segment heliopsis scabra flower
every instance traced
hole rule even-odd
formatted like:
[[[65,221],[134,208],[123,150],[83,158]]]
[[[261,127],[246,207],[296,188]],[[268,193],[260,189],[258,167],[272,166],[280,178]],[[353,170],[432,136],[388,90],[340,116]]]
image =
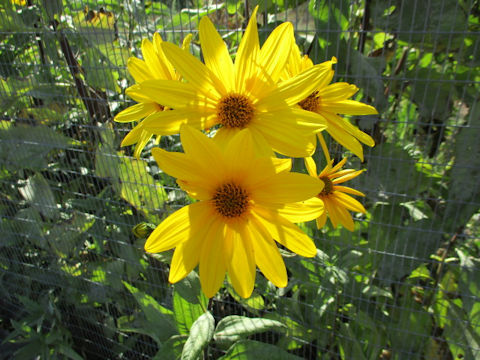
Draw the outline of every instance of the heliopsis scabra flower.
[[[353,100],[348,100],[359,90],[355,85],[344,82],[330,84],[335,72],[331,70],[327,72],[323,72],[324,76],[315,89],[298,103],[300,108],[319,114],[326,122],[328,126],[326,131],[340,144],[360,158],[363,162],[363,150],[361,142],[369,146],[374,146],[374,140],[367,134],[363,132],[353,125],[346,119],[342,118],[337,114],[354,115],[361,115],[378,114],[377,110],[372,106]],[[312,61],[306,55],[302,57],[299,50],[298,46],[294,45],[290,54],[289,62],[286,67],[286,71],[282,77],[288,79],[314,66]],[[336,63],[336,58],[331,59]]]
[[[185,153],[171,153],[159,148],[153,148],[152,153],[160,167],[167,173],[177,178],[177,183],[192,197],[199,201],[184,207],[167,217],[148,238],[145,245],[146,251],[156,253],[175,248],[168,279],[172,284],[181,280],[198,265],[202,288],[207,297],[212,297],[222,285],[226,270],[235,290],[243,297],[249,297],[254,288],[256,265],[272,283],[283,288],[287,283],[287,275],[284,263],[275,241],[301,256],[311,257],[316,254],[316,248],[312,240],[292,222],[308,221],[318,217],[323,210],[320,206],[302,206],[297,202],[312,198],[322,190],[324,184],[318,179],[302,174],[285,171],[285,167],[291,166],[291,160],[256,156],[252,133],[247,128],[239,132],[223,147],[199,131],[184,125],[179,133]]]
[[[341,185],[343,183],[360,175],[365,170],[359,170],[349,169],[341,170],[348,158],[345,158],[333,167],[333,161],[327,156],[327,164],[323,170],[318,175],[315,161],[310,157],[305,158],[305,163],[309,174],[314,177],[320,178],[324,183],[324,189],[316,196],[324,202],[325,211],[316,220],[318,229],[322,228],[326,224],[327,214],[335,229],[339,223],[349,230],[354,232],[354,223],[349,211],[367,213],[364,207],[359,201],[346,194],[365,196],[363,193],[352,188]]]
[[[200,39],[205,64],[171,44],[165,42],[161,45],[168,59],[183,76],[187,83],[162,80],[143,81],[138,92],[156,99],[162,99],[164,104],[174,109],[168,112],[154,114],[145,120],[145,128],[155,134],[166,135],[178,133],[182,124],[187,124],[198,129],[206,129],[220,124],[216,137],[219,143],[226,143],[236,132],[249,127],[256,142],[264,142],[281,154],[296,157],[309,156],[314,150],[316,145],[314,134],[325,128],[323,117],[300,108],[295,105],[320,86],[327,73],[331,70],[331,62],[315,66],[277,85],[294,42],[293,27],[290,23],[284,23],[275,29],[260,49],[254,11],[237,51],[235,63],[233,63],[226,45],[207,16],[201,19],[199,27]]]
[[[181,76],[175,72],[174,68],[166,58],[160,46],[162,39],[159,33],[155,33],[153,37],[153,43],[147,39],[143,39],[141,47],[142,53],[144,60],[134,57],[129,57],[127,65],[130,73],[137,84],[147,80],[157,79],[172,80],[180,80]],[[131,106],[117,114],[113,120],[123,123],[136,121],[140,121],[154,114],[168,109],[161,104],[161,99],[153,99],[138,91],[138,85],[132,85],[126,90],[126,94],[139,103]],[[132,129],[122,141],[122,146],[127,146],[137,144],[135,148],[134,155],[138,158],[145,145],[149,142],[153,134],[144,129],[143,122],[141,122]],[[182,49],[187,52],[191,39],[191,33],[183,41]],[[160,139],[161,138],[157,138],[157,143]]]

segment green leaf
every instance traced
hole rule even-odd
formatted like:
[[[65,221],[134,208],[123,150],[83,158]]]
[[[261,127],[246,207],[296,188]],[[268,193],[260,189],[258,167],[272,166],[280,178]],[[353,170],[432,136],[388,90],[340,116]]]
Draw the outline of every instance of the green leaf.
[[[286,326],[279,321],[262,318],[251,318],[242,316],[232,315],[224,318],[219,322],[215,330],[214,337],[215,341],[219,342],[230,343],[235,342],[247,336],[271,330],[274,330],[280,332],[285,332]]]
[[[190,334],[184,346],[182,353],[181,360],[197,360],[200,356],[202,351],[208,344],[212,338],[214,331],[215,321],[212,315],[207,311],[197,319],[194,323],[191,328]]]
[[[440,73],[431,69],[431,63],[429,63],[428,68],[415,69],[407,73],[408,78],[414,76],[416,80],[411,89],[412,92],[411,97],[413,101],[418,107],[419,113],[428,120],[433,119],[444,121],[452,113],[453,101],[456,92],[454,87],[451,86],[449,73]]]
[[[198,275],[194,272],[191,272],[186,278],[174,285],[174,294],[173,299],[174,315],[180,334],[188,334],[192,325],[207,309],[208,300],[202,292]]]
[[[153,297],[142,292],[133,286],[124,281],[122,281],[124,285],[135,298],[140,306],[148,322],[152,325],[155,330],[157,337],[162,341],[166,340],[177,333],[174,321],[173,312],[159,304]]]
[[[23,197],[31,206],[39,211],[44,216],[51,219],[57,218],[59,212],[55,198],[46,179],[39,173],[37,173],[33,176],[28,178],[25,186],[19,188],[19,191]]]
[[[35,170],[42,170],[47,167],[49,161],[48,156],[49,152],[55,149],[65,149],[74,144],[73,140],[58,133],[52,129],[42,125],[33,127],[27,126],[17,126],[6,129],[0,129],[0,164],[4,164],[8,170],[15,171],[25,168]]]
[[[448,310],[448,314],[451,322],[445,327],[444,334],[454,358],[458,359],[462,358],[467,359],[478,359],[480,356],[480,331],[476,325],[479,322],[474,322],[473,319],[469,319],[462,308],[451,301]]]
[[[411,6],[400,0],[386,2],[382,0],[374,0],[371,5],[372,13],[375,14],[372,18],[374,27],[379,28],[387,32],[394,33],[399,39],[409,43],[417,44],[423,49],[427,49],[432,48],[439,52],[449,49],[455,49],[462,45],[464,34],[467,29],[467,18],[462,8],[456,0],[444,0],[440,7],[436,2],[424,1],[418,2],[415,6]],[[394,11],[388,9],[394,4]]]
[[[459,225],[466,224],[469,219],[478,211],[480,200],[480,184],[478,181],[480,174],[480,141],[478,141],[480,134],[480,101],[476,101],[471,107],[469,113],[469,117],[467,126],[461,128],[455,139],[454,152],[454,161],[450,173],[450,182],[448,185],[448,199],[445,218],[446,226],[443,227],[444,231],[457,231]]]
[[[367,359],[364,352],[362,345],[359,340],[358,336],[353,332],[349,323],[340,322],[340,334],[339,338],[341,358],[346,359],[356,359],[365,360]]]
[[[274,345],[251,340],[243,340],[232,345],[224,356],[223,355],[219,360],[250,360],[269,359],[282,360],[299,360],[302,358],[289,353]]]
[[[176,360],[180,358],[184,345],[188,337],[184,335],[175,335],[162,344],[159,350],[152,360]]]
[[[120,164],[119,175],[121,186],[120,194],[122,198],[128,202],[138,210],[143,212],[148,220],[153,223],[159,223],[158,217],[155,213],[163,208],[163,204],[168,197],[164,188],[160,183],[156,182],[147,170],[147,162],[143,160],[139,160],[132,158],[123,157]]]
[[[421,172],[417,171],[415,167],[417,160],[411,157],[407,151],[398,145],[390,143],[384,143],[371,150],[370,160],[368,160],[368,171],[353,180],[350,185],[355,188],[357,183],[359,188],[368,189],[372,193],[371,201],[387,201],[393,203],[404,202],[406,194],[418,194],[424,190],[428,190],[427,186],[431,183],[427,177]],[[389,166],[390,159],[395,159],[395,166]]]
[[[76,360],[81,360],[84,358],[81,356],[69,346],[64,344],[58,344],[57,346],[56,344],[56,349],[59,353],[64,355],[71,359]]]
[[[83,242],[79,244],[77,243],[80,236],[92,227],[95,222],[95,218],[80,212],[74,212],[72,217],[66,222],[56,225],[51,229],[46,237],[48,242],[56,251],[59,256],[66,257],[79,245],[83,246]]]

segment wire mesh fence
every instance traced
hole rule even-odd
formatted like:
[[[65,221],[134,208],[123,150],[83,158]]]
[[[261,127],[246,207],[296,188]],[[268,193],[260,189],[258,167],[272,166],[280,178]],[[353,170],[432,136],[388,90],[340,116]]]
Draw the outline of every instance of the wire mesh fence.
[[[361,201],[368,213],[352,213],[355,223],[354,231],[329,223],[320,230],[313,221],[299,226],[316,241],[317,255],[307,259],[281,249],[290,279],[286,288],[277,288],[257,271],[255,290],[250,298],[241,298],[227,281],[210,301],[201,293],[197,271],[172,286],[167,280],[172,253],[146,254],[144,241],[153,228],[169,215],[193,201],[157,164],[150,150],[159,146],[170,151],[183,151],[178,134],[149,140],[138,159],[132,146],[119,146],[134,125],[113,122],[114,116],[135,103],[124,91],[136,82],[126,68],[129,57],[142,58],[142,38],[151,40],[155,32],[178,46],[190,33],[194,35],[188,51],[203,60],[198,37],[198,21],[207,15],[234,53],[257,1],[122,1],[0,0],[0,204],[1,222],[0,259],[0,358],[145,359],[251,359],[476,359],[480,357],[479,220],[480,196],[480,5],[478,0],[375,0],[355,1],[299,0],[258,2],[258,29],[261,44],[281,22],[291,21],[300,50],[318,64],[336,57],[334,82],[348,82],[361,88],[354,99],[375,106],[379,115],[346,117],[375,140],[375,147],[364,146],[364,163],[326,136],[332,158],[337,162],[348,154],[347,168],[368,169],[350,183],[366,195]],[[293,169],[305,173],[302,159],[293,160]],[[314,159],[324,167],[323,154],[316,152]]]

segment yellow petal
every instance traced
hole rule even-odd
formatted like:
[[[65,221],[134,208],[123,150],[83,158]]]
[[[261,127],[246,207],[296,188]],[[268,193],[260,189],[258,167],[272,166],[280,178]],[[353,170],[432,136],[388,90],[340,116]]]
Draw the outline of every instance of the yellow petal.
[[[119,113],[114,117],[114,121],[122,123],[136,121],[140,120],[154,112],[161,111],[157,104],[153,103],[140,103],[129,107],[125,109]]]
[[[309,199],[315,196],[321,192],[325,184],[320,179],[305,174],[295,173],[287,173],[283,172],[275,175],[276,176],[270,178],[263,184],[257,184],[254,195],[254,200],[258,203],[277,204],[282,203],[289,203],[301,201]]]
[[[200,22],[199,28],[200,42],[205,64],[217,77],[223,81],[226,91],[231,93],[235,88],[235,81],[233,64],[226,45],[221,37],[208,17],[204,16]]]
[[[287,61],[288,61],[292,46],[295,41],[292,23],[286,22],[276,27],[269,36],[261,48],[259,56],[260,69],[260,73],[264,75],[271,83],[276,84],[284,70]]]
[[[311,157],[305,157],[304,160],[305,165],[310,176],[316,177],[318,176],[316,164],[313,158]]]
[[[206,167],[224,167],[225,165],[223,162],[224,157],[220,149],[211,138],[208,137],[199,131],[187,126],[182,126],[180,133],[180,137],[185,153],[197,158],[199,162],[204,163]]]
[[[148,131],[143,130],[137,143],[135,147],[134,154],[132,155],[138,159],[139,159],[142,151],[147,144],[150,140],[152,136],[153,135],[147,132]]]
[[[199,259],[199,251],[201,247],[201,243],[198,239],[194,239],[194,241],[190,240],[180,244],[176,248],[173,255],[171,263],[168,281],[173,284],[183,279],[198,265]]]
[[[167,57],[177,70],[194,88],[202,93],[206,96],[217,100],[227,93],[224,86],[211,70],[205,66],[202,62],[189,53],[181,49],[175,45],[164,41],[161,45],[162,49]]]
[[[189,50],[193,36],[192,34],[188,34],[183,40],[182,45],[182,50],[187,51]]]
[[[254,127],[249,128],[252,134],[254,145],[255,150],[255,154],[259,157],[274,157],[275,155],[271,147],[260,132]]]
[[[265,277],[278,287],[284,287],[287,285],[288,279],[284,262],[276,245],[271,236],[259,221],[254,218],[250,221],[248,228],[251,235],[255,259],[256,264]]]
[[[286,204],[282,207],[277,209],[278,214],[290,221],[294,223],[306,222],[318,218],[325,210],[324,205],[322,200],[316,197],[307,200],[306,201]]]
[[[324,211],[316,220],[317,228],[320,229],[325,226],[327,217],[327,211]]]
[[[358,89],[355,85],[344,82],[339,82],[337,83],[331,84],[320,90],[318,94],[322,102],[328,102],[328,103],[347,99],[354,95],[358,90]]]
[[[152,114],[143,120],[142,123],[146,130],[156,135],[167,135],[178,134],[182,125],[185,124],[189,125],[197,129],[202,129],[209,128],[216,124],[216,114],[200,114],[196,108],[187,108],[185,109],[172,110],[159,112]]]
[[[250,125],[252,132],[256,131],[261,134],[268,144],[277,152],[287,156],[296,157],[303,157],[312,155],[315,150],[316,144],[316,139],[311,136],[314,130],[308,127],[300,126],[296,123],[294,118],[289,117],[292,113],[273,112],[259,114],[256,121]]]
[[[316,255],[316,247],[312,240],[298,227],[272,211],[256,207],[250,214],[264,226],[266,230],[276,241],[290,250],[302,256],[308,257],[312,257]]]
[[[363,163],[363,149],[361,144],[357,141],[355,137],[348,132],[343,126],[343,122],[339,122],[337,118],[328,113],[322,113],[321,115],[325,116],[328,122],[328,127],[326,131],[331,135],[334,140],[360,158]]]
[[[239,128],[231,128],[221,127],[221,128],[217,130],[213,138],[214,142],[222,149],[225,149],[230,141],[241,129]]]
[[[163,73],[167,76],[162,78],[167,80],[170,79],[175,79],[175,71],[173,67],[169,61],[167,59],[161,48],[161,43],[163,43],[163,40],[158,32],[155,32],[153,38],[153,47],[158,59],[158,64],[162,69]]]
[[[210,298],[214,296],[220,288],[222,286],[226,270],[226,264],[224,250],[224,229],[225,225],[223,222],[216,220],[211,226],[205,238],[200,255],[200,259],[199,272],[202,289],[206,296]]]
[[[332,182],[335,184],[337,184],[345,182],[354,178],[358,176],[366,170],[357,170],[359,171],[355,171],[350,174],[345,175],[337,178]]]
[[[275,168],[275,172],[278,173],[284,172],[288,172],[291,170],[292,166],[292,160],[287,158],[275,158],[271,157],[271,160]]]
[[[333,227],[336,228],[341,222],[341,220],[335,208],[335,206],[332,202],[330,198],[331,197],[329,197],[322,199],[324,200],[324,204],[327,211],[328,216]]]
[[[152,154],[160,169],[166,173],[178,179],[185,180],[192,182],[197,182],[203,179],[208,173],[201,172],[201,168],[197,167],[195,162],[192,162],[190,158],[184,153],[173,152],[169,152],[157,147],[152,149]]]
[[[203,203],[199,203],[198,208],[199,216],[192,219],[191,224],[192,229],[190,238],[176,247],[171,263],[169,275],[169,282],[175,283],[181,280],[185,277],[196,267],[199,262],[201,249],[206,235],[209,230],[214,218],[210,214],[207,204]]]
[[[232,284],[236,292],[243,298],[248,298],[251,294],[254,287],[256,271],[255,261],[252,244],[252,240],[249,233],[244,228],[242,232],[238,232],[233,229],[229,229],[231,234],[232,250],[232,256],[229,262],[227,260],[227,270]]]
[[[330,103],[322,103],[322,105],[326,111],[333,113],[343,114],[350,115],[365,115],[378,114],[378,111],[374,107],[357,101],[351,100],[340,100],[342,101],[337,101]]]
[[[136,82],[139,83],[146,80],[150,79],[154,78],[153,77],[147,65],[144,61],[139,59],[135,57],[130,57],[127,62],[127,67],[129,72]]]
[[[129,146],[134,144],[138,142],[141,137],[142,133],[144,130],[143,126],[143,122],[141,122],[132,129],[125,137],[122,141],[121,144],[122,148],[124,146]]]
[[[337,185],[333,185],[333,190],[341,192],[359,196],[365,196],[365,194],[359,191],[349,187]]]
[[[286,103],[291,106],[296,104],[305,99],[321,86],[320,85],[333,77],[333,71],[332,69],[333,61],[328,61],[321,64],[316,65],[291,78],[280,83],[278,91],[281,97],[285,99]]]
[[[354,223],[352,218],[350,214],[347,209],[344,208],[337,200],[335,196],[334,195],[331,199],[332,204],[332,208],[334,208],[336,213],[335,215],[339,221],[344,227],[350,231],[354,231]]]
[[[252,164],[254,160],[254,151],[252,135],[248,129],[243,129],[232,138],[226,146],[224,152],[225,162],[227,167],[227,171],[235,178],[240,178],[245,176],[252,171]]]
[[[196,221],[196,218],[204,215],[203,211],[205,205],[199,202],[184,207],[170,215],[160,223],[148,238],[145,244],[145,249],[147,252],[156,253],[168,250],[174,248],[188,239],[192,230],[191,223]]]
[[[175,80],[149,80],[139,84],[139,90],[144,94],[158,103],[173,109],[179,109],[188,106],[193,106],[198,107],[198,112],[207,111],[214,111],[215,107],[208,98],[197,93],[197,92],[191,85]]]
[[[142,102],[154,102],[154,100],[144,94],[140,89],[140,85],[137,85],[139,84],[128,87],[125,92],[126,94],[127,95],[137,102],[141,103]]]
[[[170,79],[170,74],[162,67],[159,59],[152,43],[147,39],[143,39],[141,47],[143,57],[154,79]]]
[[[334,196],[336,201],[347,209],[355,212],[366,213],[366,209],[364,207],[360,202],[353,198],[348,195],[344,194],[340,192],[334,192]]]
[[[367,134],[362,131],[355,126],[351,124],[348,120],[341,117],[340,116],[331,114],[330,116],[338,118],[338,122],[343,128],[360,141],[365,144],[371,147],[373,147],[375,144],[374,140]]]
[[[257,27],[256,16],[258,9],[258,4],[252,13],[247,27],[238,48],[234,67],[236,75],[236,88],[239,93],[243,93],[246,87],[246,83],[245,80],[251,78],[253,74],[257,71],[257,66],[256,62],[258,57],[259,47],[258,31]]]

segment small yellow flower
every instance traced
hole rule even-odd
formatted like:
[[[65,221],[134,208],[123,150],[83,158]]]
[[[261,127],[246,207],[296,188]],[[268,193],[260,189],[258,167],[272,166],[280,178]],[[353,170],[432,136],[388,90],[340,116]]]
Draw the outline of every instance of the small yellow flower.
[[[155,33],[153,37],[153,43],[147,39],[142,40],[141,50],[144,60],[133,57],[129,58],[127,64],[129,72],[135,80],[137,84],[141,84],[143,81],[155,79],[174,80],[180,80],[181,76],[176,72],[170,63],[166,58],[160,45],[163,41],[159,33]],[[138,91],[139,85],[134,85],[126,89],[126,94],[135,100],[138,104],[131,106],[117,114],[113,120],[123,123],[136,121],[140,121],[145,118],[147,119],[152,115],[169,109],[162,105],[161,99],[153,99]],[[144,128],[144,122],[140,122],[137,126],[132,129],[123,140],[121,146],[127,146],[137,144],[135,148],[134,155],[138,158],[146,145],[150,140],[153,134]],[[190,33],[183,41],[182,49],[187,52],[192,36]],[[159,142],[160,138],[159,136],[156,141]]]
[[[319,114],[322,119],[326,122],[328,126],[326,130],[332,137],[336,141],[357,156],[363,161],[363,149],[360,142],[372,147],[375,144],[373,139],[367,134],[363,132],[353,125],[347,120],[337,114],[354,115],[361,115],[378,114],[377,110],[372,106],[353,100],[348,100],[359,90],[355,85],[344,82],[330,84],[334,75],[334,69],[324,73],[323,79],[319,82],[317,87],[307,96],[297,103],[300,108]],[[294,45],[290,54],[289,63],[287,64],[283,78],[288,79],[314,66],[312,61],[306,55],[302,57],[298,46]],[[332,62],[336,63],[337,59],[333,57]]]
[[[183,76],[187,83],[162,80],[152,80],[143,82],[139,88],[138,94],[144,94],[153,99],[162,99],[164,105],[171,107],[172,111],[154,114],[144,121],[146,129],[157,135],[178,134],[181,124],[187,124],[198,129],[207,129],[217,125],[221,125],[215,137],[219,143],[227,143],[232,136],[244,128],[250,128],[256,143],[265,143],[274,150],[287,156],[300,157],[311,155],[316,147],[315,133],[325,129],[323,118],[313,113],[299,108],[296,104],[315,90],[332,66],[329,62],[311,68],[277,86],[294,42],[292,23],[284,23],[275,29],[260,49],[259,44],[255,10],[240,43],[234,63],[231,58],[226,45],[208,17],[203,17],[199,26],[200,41],[205,65],[190,54],[183,52],[174,45],[167,43],[161,45],[168,59]]]
[[[333,226],[335,229],[339,223],[349,230],[354,232],[354,222],[348,210],[362,213],[366,213],[364,206],[358,201],[347,194],[366,196],[361,192],[356,190],[339,184],[341,184],[356,177],[361,174],[364,170],[359,170],[349,169],[341,170],[348,158],[345,158],[333,167],[333,161],[327,157],[327,164],[320,174],[317,174],[317,170],[315,162],[311,157],[306,157],[305,162],[309,175],[321,179],[325,185],[322,191],[317,194],[317,197],[323,201],[326,210],[316,220],[318,229],[322,228],[326,224],[327,214]]]
[[[302,206],[301,201],[312,198],[322,190],[324,184],[318,179],[302,174],[289,172],[292,160],[263,157],[257,155],[252,134],[249,129],[240,130],[225,146],[219,146],[216,142],[189,126],[183,126],[180,132],[181,140],[185,153],[174,153],[158,148],[151,150],[159,166],[167,173],[177,178],[177,182],[190,196],[198,201],[182,208],[169,216],[158,226],[146,241],[145,251],[156,253],[175,248],[168,279],[172,283],[180,281],[198,265],[202,288],[207,297],[212,297],[221,286],[227,271],[234,289],[243,297],[249,297],[254,288],[256,265],[272,283],[279,287],[285,287],[287,283],[286,268],[275,241],[301,256],[311,257],[316,254],[316,248],[312,240],[298,227],[292,223],[316,219],[323,210],[320,199],[316,204]]]

